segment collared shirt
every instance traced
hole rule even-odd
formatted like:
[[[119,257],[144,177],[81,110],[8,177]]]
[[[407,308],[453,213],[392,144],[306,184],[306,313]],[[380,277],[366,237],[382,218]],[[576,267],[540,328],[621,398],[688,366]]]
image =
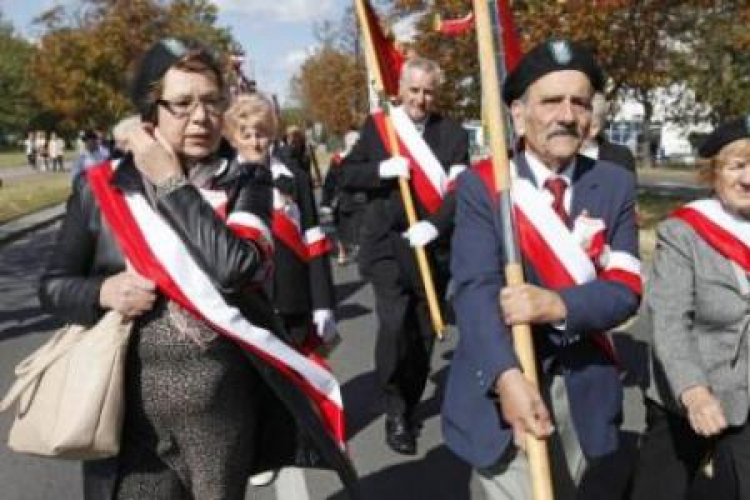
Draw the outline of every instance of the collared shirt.
[[[566,212],[571,214],[572,196],[572,179],[576,163],[575,158],[563,169],[558,173],[554,172],[547,167],[531,152],[525,150],[524,154],[537,186],[548,199],[551,206],[553,202],[552,194],[543,187],[547,179],[557,177],[563,178],[566,182],[568,187],[565,191],[563,202]]]

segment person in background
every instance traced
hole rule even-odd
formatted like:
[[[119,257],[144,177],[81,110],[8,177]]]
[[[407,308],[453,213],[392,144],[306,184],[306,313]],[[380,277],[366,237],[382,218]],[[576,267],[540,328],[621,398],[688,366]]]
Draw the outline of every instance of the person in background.
[[[335,296],[328,254],[330,245],[318,224],[314,201],[308,176],[297,167],[285,165],[271,155],[270,150],[278,128],[278,122],[273,103],[260,93],[239,95],[226,112],[225,135],[237,152],[241,163],[252,162],[268,169],[273,178],[273,215],[272,219],[273,259],[273,275],[270,286],[272,301],[294,346],[305,355],[322,346],[326,350],[338,343],[339,337],[334,316]],[[251,484],[258,487],[267,485],[275,480],[278,470],[253,475],[250,479]]]
[[[321,213],[328,213],[333,215],[333,220],[336,228],[337,262],[341,266],[355,258],[358,252],[359,236],[363,213],[367,203],[367,193],[363,191],[355,191],[341,188],[341,178],[343,161],[356,143],[359,138],[359,131],[351,130],[344,135],[344,143],[343,150],[333,155],[324,182],[321,203]]]
[[[417,452],[418,423],[416,410],[426,386],[436,334],[432,325],[424,285],[417,265],[413,247],[425,247],[438,297],[443,297],[448,280],[448,265],[455,204],[452,183],[469,162],[468,133],[455,121],[436,112],[435,107],[436,96],[444,77],[441,68],[432,60],[415,57],[407,61],[403,68],[399,86],[400,105],[390,113],[398,137],[409,146],[410,158],[389,152],[389,140],[383,132],[383,114],[375,114],[368,117],[363,126],[360,137],[344,160],[341,177],[341,189],[367,192],[368,203],[362,223],[360,252],[358,259],[360,272],[374,287],[378,325],[375,362],[379,388],[385,404],[386,444],[396,453],[412,455]],[[399,188],[399,178],[416,180],[410,183],[419,222],[409,226]]]
[[[306,140],[305,132],[298,125],[291,125],[287,127],[284,139],[281,143],[275,155],[281,162],[288,166],[292,166],[301,170],[312,180],[319,186],[322,182],[321,174],[314,151],[311,150]]]
[[[63,137],[58,137],[55,131],[51,131],[48,144],[49,157],[51,162],[51,167],[52,171],[63,171],[63,159],[65,143]]]
[[[35,147],[35,131],[29,131],[25,140],[24,141],[24,147],[28,165],[35,170],[37,167],[37,159]]]
[[[631,500],[679,500],[696,497],[696,487],[707,480],[712,500],[738,500],[750,498],[750,427],[747,422],[750,409],[750,287],[748,283],[750,246],[750,119],[749,115],[720,125],[707,138],[698,151],[704,162],[700,175],[713,191],[712,197],[689,203],[676,211],[658,226],[656,251],[643,312],[651,333],[651,375],[645,398],[647,427],[641,446],[632,487]],[[712,477],[706,478],[706,470],[712,471]]]
[[[109,158],[106,152],[100,145],[98,134],[92,130],[85,130],[81,136],[84,146],[83,152],[74,162],[71,168],[71,179],[74,186],[79,182],[86,170],[100,164]]]
[[[636,174],[635,159],[630,149],[626,146],[610,142],[606,137],[604,131],[605,130],[608,107],[603,92],[597,92],[592,100],[591,127],[588,136],[581,149],[580,153],[595,160],[611,162],[624,168]]]

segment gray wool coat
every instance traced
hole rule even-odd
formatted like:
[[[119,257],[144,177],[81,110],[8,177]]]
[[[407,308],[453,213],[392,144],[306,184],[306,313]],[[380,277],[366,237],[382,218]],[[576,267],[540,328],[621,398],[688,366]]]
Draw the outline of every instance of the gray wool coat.
[[[668,219],[659,225],[657,232],[657,247],[651,278],[648,283],[646,295],[645,314],[650,315],[652,330],[652,376],[647,396],[680,413],[685,413],[677,398],[683,391],[695,385],[707,385],[720,401],[730,425],[742,425],[747,420],[750,403],[748,392],[748,327],[750,316],[750,299],[742,293],[742,286],[731,263],[708,244],[686,223],[677,219]]]

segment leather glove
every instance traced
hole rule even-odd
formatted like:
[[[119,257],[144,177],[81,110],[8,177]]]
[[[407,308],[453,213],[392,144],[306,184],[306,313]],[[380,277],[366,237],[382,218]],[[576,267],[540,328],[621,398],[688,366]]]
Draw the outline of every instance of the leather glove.
[[[399,156],[395,156],[383,161],[379,165],[379,176],[384,179],[389,179],[401,177],[407,179],[410,177],[408,160],[404,157]]]
[[[338,333],[333,311],[329,309],[318,309],[313,311],[313,322],[315,326],[317,334],[324,344],[328,344],[335,341],[338,337]]]
[[[420,247],[426,245],[438,237],[439,233],[436,227],[432,223],[425,221],[420,221],[411,226],[408,230],[403,233],[403,237],[409,240],[410,247]]]

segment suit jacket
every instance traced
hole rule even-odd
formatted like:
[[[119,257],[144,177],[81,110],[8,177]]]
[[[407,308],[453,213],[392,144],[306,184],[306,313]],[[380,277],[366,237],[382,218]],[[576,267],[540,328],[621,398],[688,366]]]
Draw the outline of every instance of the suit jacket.
[[[391,237],[394,232],[399,234],[407,229],[408,225],[396,179],[381,179],[379,175],[379,163],[391,157],[383,144],[374,121],[370,115],[365,123],[358,141],[344,160],[340,182],[342,189],[367,191],[369,201],[363,220],[360,257],[364,267],[366,262],[393,255]],[[468,133],[454,120],[432,113],[427,119],[423,136],[425,141],[446,171],[453,165],[460,164],[467,165],[469,161],[469,148]],[[438,241],[428,246],[428,250],[442,244],[447,248],[452,227],[455,208],[455,196],[451,192],[445,196],[438,211],[431,215],[420,203],[418,197],[413,196],[419,220],[427,220],[437,228],[441,236]]]
[[[657,251],[646,297],[645,313],[650,316],[653,355],[653,378],[647,394],[676,412],[684,414],[684,409],[676,403],[678,396],[687,388],[697,385],[708,386],[721,402],[730,425],[741,425],[746,421],[750,407],[747,372],[748,368],[747,325],[750,303],[742,295],[737,277],[729,261],[701,238],[687,223],[676,219],[668,219],[660,224],[658,230]]]
[[[295,252],[274,235],[274,247],[273,303],[281,314],[310,314],[317,309],[335,309],[335,300],[332,276],[328,254],[319,255],[309,261],[301,259]],[[293,178],[283,175],[273,180],[275,188],[290,196],[299,207],[301,231],[303,236],[308,229],[320,227],[309,176],[297,167],[286,165]]]
[[[498,293],[505,283],[503,271],[506,260],[502,236],[495,212],[497,205],[477,171],[471,171],[460,178],[457,193],[456,223],[452,243],[451,269],[455,286],[454,306],[459,332],[459,341],[452,361],[443,407],[443,430],[447,445],[457,454],[476,467],[486,467],[496,463],[512,440],[512,431],[502,419],[493,391],[495,381],[504,371],[519,366],[513,347],[509,329],[503,321],[498,306]],[[571,412],[583,452],[591,458],[615,451],[622,403],[622,390],[617,371],[588,335],[606,331],[621,323],[636,311],[640,297],[621,283],[597,279],[558,291],[568,311],[564,329],[557,330],[550,325],[533,326],[534,339],[540,364],[545,373],[558,373],[564,376],[569,396]],[[635,222],[635,179],[631,173],[607,163],[600,163],[579,155],[572,182],[571,216],[575,218],[584,210],[605,223],[606,241],[614,249],[639,255]],[[536,182],[522,154],[516,161],[519,175]],[[540,284],[535,271],[526,265],[527,282]]]
[[[599,142],[599,160],[604,161],[608,161],[625,168],[630,171],[635,173],[636,171],[635,159],[631,151],[628,147],[610,142],[604,139]]]

